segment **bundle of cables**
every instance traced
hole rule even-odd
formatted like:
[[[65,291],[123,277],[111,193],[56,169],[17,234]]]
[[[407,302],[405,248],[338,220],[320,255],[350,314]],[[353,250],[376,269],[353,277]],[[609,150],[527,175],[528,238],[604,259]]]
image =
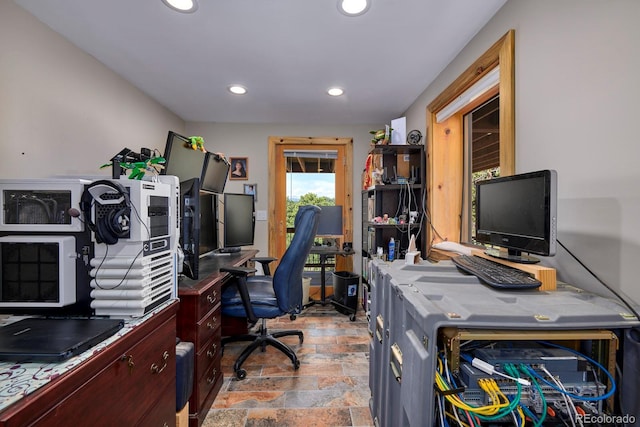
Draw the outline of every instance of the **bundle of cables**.
[[[438,361],[438,370],[436,374],[436,385],[440,393],[440,400],[439,405],[441,417],[441,425],[448,425],[444,416],[454,419],[458,425],[467,426],[480,426],[482,421],[495,421],[508,417],[512,417],[517,426],[525,426],[525,415],[532,417],[525,405],[521,405],[522,386],[526,380],[518,377],[518,372],[514,365],[504,368],[512,373],[517,389],[516,395],[508,396],[504,394],[494,379],[487,378],[478,381],[479,386],[489,397],[491,404],[482,406],[475,406],[465,402],[462,393],[462,389],[458,388],[456,380],[451,374],[446,364],[446,358],[442,357]],[[442,399],[446,401],[454,408],[454,412],[445,412]],[[466,419],[466,423],[460,419],[459,413]],[[541,426],[544,419],[540,419],[538,424],[533,425]],[[539,387],[534,379],[534,384]]]
[[[560,416],[547,403],[547,399],[540,384],[550,387],[562,396],[568,420],[573,427],[581,425],[585,411],[580,405],[574,404],[573,400],[582,401],[585,405],[608,399],[615,391],[615,381],[612,375],[598,362],[574,350],[551,343],[543,342],[544,345],[563,349],[587,360],[607,376],[611,385],[610,389],[604,394],[596,396],[582,396],[569,392],[558,378],[557,378],[542,365],[536,368],[543,372],[544,376],[531,366],[523,363],[518,364],[506,363],[502,365],[503,372],[498,371],[493,365],[464,353],[460,357],[474,367],[493,377],[508,378],[510,384],[516,386],[516,392],[508,395],[503,392],[494,378],[478,378],[478,387],[485,393],[489,404],[481,405],[466,402],[464,398],[464,388],[460,386],[448,367],[446,354],[440,353],[435,381],[436,388],[439,393],[437,400],[440,426],[449,426],[451,421],[460,426],[469,427],[481,426],[483,422],[497,422],[511,419],[516,427],[525,426],[528,420],[536,427],[542,426],[547,416]],[[536,413],[524,403],[523,386],[527,388],[527,395],[537,395],[542,405],[541,410]]]

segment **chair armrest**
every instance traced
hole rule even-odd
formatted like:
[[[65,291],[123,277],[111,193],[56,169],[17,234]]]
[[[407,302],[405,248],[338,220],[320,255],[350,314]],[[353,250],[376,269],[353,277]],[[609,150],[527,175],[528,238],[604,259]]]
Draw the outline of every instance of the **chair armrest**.
[[[225,267],[220,267],[220,272],[228,272],[237,279],[232,282],[238,289],[248,320],[254,325],[258,320],[258,319],[253,310],[247,286],[247,279],[248,275],[256,272],[256,269],[244,267]]]
[[[251,260],[258,262],[262,265],[263,271],[265,275],[270,276],[271,274],[269,264],[274,261],[278,259],[277,258],[271,257],[255,257]]]

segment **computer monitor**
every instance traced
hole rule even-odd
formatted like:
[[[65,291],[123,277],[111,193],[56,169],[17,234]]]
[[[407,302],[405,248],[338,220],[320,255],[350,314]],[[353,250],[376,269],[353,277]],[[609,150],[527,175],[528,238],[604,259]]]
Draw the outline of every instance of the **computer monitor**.
[[[254,196],[246,194],[224,193],[224,204],[223,209],[224,213],[223,222],[223,230],[224,235],[223,244],[225,248],[229,248],[245,246],[252,246],[254,243],[255,217]]]
[[[179,242],[182,249],[184,258],[182,272],[186,276],[192,279],[197,279],[198,275],[200,246],[200,215],[199,178],[193,178],[180,183],[180,209],[181,225]]]
[[[180,183],[193,178],[198,178],[202,184],[205,170],[206,153],[199,150],[192,150],[190,139],[171,131],[169,131],[164,153],[165,163],[165,168],[161,170],[161,174],[178,176]]]
[[[216,250],[218,246],[217,217],[217,197],[213,194],[207,193],[200,191],[200,221],[199,256],[201,258]]]
[[[557,173],[551,169],[492,179],[476,183],[476,241],[508,249],[506,253],[488,250],[488,254],[520,263],[534,263],[540,261],[536,258],[525,255],[528,253],[549,256],[554,255],[556,250],[557,202]]]
[[[201,183],[201,190],[210,193],[223,194],[229,173],[230,165],[222,156],[214,153],[208,152],[205,157],[203,176]]]
[[[320,206],[321,211],[320,211],[318,223],[318,227],[316,235],[326,237],[339,236],[343,236],[343,211],[342,206]]]

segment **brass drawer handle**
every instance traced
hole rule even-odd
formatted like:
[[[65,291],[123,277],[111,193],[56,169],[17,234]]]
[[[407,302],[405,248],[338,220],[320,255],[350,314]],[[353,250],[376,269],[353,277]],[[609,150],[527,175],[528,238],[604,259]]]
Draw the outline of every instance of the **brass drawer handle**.
[[[162,365],[160,368],[157,364],[153,363],[150,368],[152,373],[157,374],[161,373],[167,366],[167,361],[169,357],[169,352],[165,351],[162,356]]]
[[[126,355],[126,354],[121,356],[120,360],[127,363],[128,368],[130,373],[132,372],[135,365],[135,364],[133,361],[133,356],[131,355]]]
[[[217,351],[217,346],[214,342],[211,347],[211,350],[207,350],[207,355],[209,358],[213,358],[215,355]]]
[[[216,380],[217,369],[216,371],[215,367],[212,371],[212,377],[207,377],[207,379],[206,379],[208,384],[213,384]]]
[[[217,291],[214,290],[211,295],[207,295],[207,300],[212,304],[214,304],[217,300]]]
[[[212,321],[207,322],[207,324],[206,324],[209,329],[215,329],[217,320],[214,316],[211,320]]]

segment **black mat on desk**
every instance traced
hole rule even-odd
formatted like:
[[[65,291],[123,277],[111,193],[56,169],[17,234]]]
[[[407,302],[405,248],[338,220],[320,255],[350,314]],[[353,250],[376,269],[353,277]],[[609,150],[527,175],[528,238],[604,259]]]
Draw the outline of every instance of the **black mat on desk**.
[[[78,354],[99,343],[115,333],[124,326],[124,321],[120,319],[71,319],[28,318],[0,327],[0,361],[33,362],[59,362]]]

